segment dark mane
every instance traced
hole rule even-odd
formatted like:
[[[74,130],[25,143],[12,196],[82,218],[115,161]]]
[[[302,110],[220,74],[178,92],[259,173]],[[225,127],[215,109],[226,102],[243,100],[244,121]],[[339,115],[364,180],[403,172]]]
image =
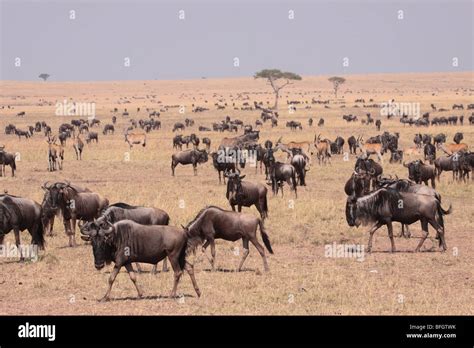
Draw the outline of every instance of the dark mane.
[[[137,206],[133,206],[123,202],[118,202],[108,206],[111,207],[116,207],[124,209],[135,209],[139,207]]]
[[[367,222],[372,221],[377,219],[380,213],[380,210],[383,209],[384,205],[387,204],[392,214],[398,210],[398,203],[401,198],[401,196],[399,192],[393,189],[387,188],[381,188],[357,200],[357,205],[359,216],[363,221]]]

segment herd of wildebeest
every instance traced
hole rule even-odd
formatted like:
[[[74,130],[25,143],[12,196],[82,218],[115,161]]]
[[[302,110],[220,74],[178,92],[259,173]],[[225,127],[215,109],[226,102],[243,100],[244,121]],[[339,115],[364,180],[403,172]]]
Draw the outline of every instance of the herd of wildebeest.
[[[240,270],[249,252],[249,241],[254,245],[262,257],[265,271],[269,269],[265,253],[273,251],[264,223],[269,216],[267,200],[267,185],[276,196],[287,184],[297,200],[297,186],[306,186],[306,174],[316,158],[319,165],[330,165],[334,155],[343,155],[346,161],[350,155],[357,155],[354,168],[343,188],[347,195],[346,218],[349,227],[370,224],[367,252],[371,251],[374,232],[386,224],[391,244],[391,251],[395,251],[392,222],[401,222],[403,236],[410,237],[408,225],[420,220],[423,233],[415,251],[420,249],[428,235],[428,225],[434,227],[441,251],[447,250],[443,217],[452,211],[442,207],[441,195],[434,189],[443,171],[451,171],[453,180],[467,184],[474,164],[474,155],[463,141],[462,131],[453,132],[453,139],[442,133],[434,135],[424,131],[415,135],[412,148],[399,149],[400,134],[385,132],[365,140],[362,136],[350,136],[347,140],[339,136],[333,141],[321,135],[325,122],[322,117],[317,124],[319,130],[312,140],[284,143],[281,137],[276,141],[261,139],[258,128],[268,121],[273,128],[278,125],[279,114],[255,101],[253,108],[247,103],[243,107],[261,112],[254,126],[230,117],[209,126],[199,125],[198,132],[241,132],[240,135],[224,137],[211,153],[211,136],[200,137],[194,133],[184,136],[183,131],[196,126],[194,120],[189,118],[174,124],[172,131],[176,133],[170,145],[175,151],[171,158],[171,173],[174,177],[177,165],[192,165],[195,176],[199,164],[205,164],[211,158],[219,180],[227,181],[226,197],[233,211],[214,206],[206,206],[185,226],[169,226],[170,216],[163,210],[153,207],[134,206],[123,202],[111,203],[108,198],[79,185],[65,181],[43,184],[44,195],[42,203],[7,193],[0,195],[0,244],[9,231],[14,230],[16,245],[20,247],[20,232],[27,229],[32,237],[32,244],[44,249],[46,234],[52,235],[55,216],[61,216],[70,247],[76,246],[75,233],[77,221],[82,239],[92,245],[95,267],[100,270],[105,264],[114,263],[106,293],[102,300],[108,300],[113,282],[124,265],[140,296],[142,292],[136,281],[133,263],[140,269],[139,263],[153,264],[155,274],[157,262],[163,261],[163,270],[167,271],[167,258],[174,270],[174,284],[171,295],[175,297],[179,279],[184,271],[188,272],[198,297],[200,293],[189,257],[201,244],[203,252],[210,245],[212,269],[215,261],[215,238],[233,241],[242,240],[244,250],[238,269]],[[12,124],[5,126],[5,134],[19,137],[44,136],[48,144],[48,171],[63,170],[64,151],[67,141],[72,141],[77,160],[81,160],[86,143],[99,142],[100,126],[105,137],[115,132],[117,118],[116,114],[109,123],[103,125],[104,119],[77,119],[61,125],[55,134],[46,122],[37,122],[23,131]],[[123,133],[130,150],[137,145],[146,147],[148,132],[161,129],[160,112],[152,111],[146,119],[132,120]],[[399,118],[401,123],[425,129],[439,124],[464,125],[464,117],[437,117],[432,120],[428,112],[416,120],[403,115]],[[399,163],[407,168],[408,180],[384,174],[382,165],[386,152],[391,163]],[[0,146],[1,175],[6,176],[6,166],[11,166],[11,175],[16,176],[15,150]],[[246,180],[241,171],[247,166],[255,166],[255,173],[265,174],[266,185]],[[379,132],[383,121],[368,114],[360,123],[375,126]],[[286,126],[295,132],[307,126],[298,121],[287,121]],[[241,212],[242,207],[253,206],[259,211],[260,217]],[[279,151],[285,153],[288,159],[282,163],[273,155]],[[357,116],[344,114],[342,118],[348,122],[358,122]],[[192,112],[206,112],[207,108],[195,107]],[[414,154],[424,158],[406,162]],[[474,125],[474,112],[468,119],[470,125]],[[256,239],[259,227],[263,245]],[[121,117],[128,119],[129,113],[125,109]],[[307,127],[313,127],[313,119],[309,118]],[[463,104],[455,105],[453,109],[464,109]],[[24,111],[16,116],[25,117]]]

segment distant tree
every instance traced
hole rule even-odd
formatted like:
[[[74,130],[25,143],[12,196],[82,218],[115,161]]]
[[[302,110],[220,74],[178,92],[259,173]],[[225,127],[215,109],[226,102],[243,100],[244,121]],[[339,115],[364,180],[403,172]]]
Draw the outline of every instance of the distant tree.
[[[333,87],[335,92],[335,96],[337,99],[337,93],[339,86],[345,83],[346,79],[342,77],[334,76],[328,79],[328,81],[330,81],[333,85]]]
[[[271,86],[274,92],[275,96],[275,101],[273,109],[277,110],[278,106],[279,93],[282,88],[290,84],[292,84],[289,80],[302,80],[301,76],[297,74],[290,72],[283,72],[277,69],[265,69],[256,73],[254,76],[255,79],[260,78],[266,79]],[[277,82],[282,80],[286,80],[286,82],[278,84]]]
[[[50,76],[50,75],[46,73],[43,73],[38,76],[38,77],[42,79],[44,80],[42,81],[46,81]]]

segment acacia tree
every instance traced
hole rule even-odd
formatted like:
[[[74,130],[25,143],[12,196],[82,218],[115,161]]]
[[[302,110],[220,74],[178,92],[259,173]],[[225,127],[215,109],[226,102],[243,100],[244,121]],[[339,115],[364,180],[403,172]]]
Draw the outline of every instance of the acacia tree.
[[[275,96],[275,101],[273,109],[277,110],[278,106],[279,93],[281,89],[290,84],[292,84],[291,80],[302,80],[301,76],[297,74],[290,72],[283,72],[277,69],[265,69],[256,73],[254,76],[255,79],[260,78],[266,79],[271,86],[274,92]],[[286,79],[286,82],[278,82]]]
[[[334,76],[328,79],[332,84],[333,82],[333,87],[335,92],[335,96],[337,99],[337,93],[339,86],[345,83],[346,79],[342,77]]]
[[[42,81],[46,81],[50,76],[50,75],[46,73],[43,73],[38,76],[38,77],[42,79],[44,80]]]

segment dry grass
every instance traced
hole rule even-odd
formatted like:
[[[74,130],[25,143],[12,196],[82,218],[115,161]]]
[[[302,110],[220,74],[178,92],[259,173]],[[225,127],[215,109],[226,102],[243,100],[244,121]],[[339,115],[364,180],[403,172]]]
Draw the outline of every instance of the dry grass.
[[[178,291],[184,294],[184,300],[168,300],[173,278],[171,273],[154,276],[146,272],[138,277],[148,299],[135,300],[136,292],[124,271],[118,276],[112,292],[113,301],[103,304],[96,301],[105,293],[109,271],[96,272],[90,245],[81,245],[75,249],[68,248],[61,221],[56,222],[54,237],[47,238],[47,248],[39,262],[22,264],[14,260],[0,260],[0,314],[9,314],[296,314],[473,314],[473,227],[472,184],[451,183],[450,174],[444,174],[437,189],[443,195],[443,206],[453,203],[454,213],[446,218],[448,252],[436,252],[432,240],[426,240],[422,254],[413,253],[421,230],[418,224],[412,226],[412,239],[396,238],[398,253],[390,254],[386,228],[379,230],[374,241],[374,252],[361,262],[351,258],[325,258],[323,245],[335,242],[367,244],[366,228],[348,228],[344,215],[345,197],[342,187],[353,169],[354,157],[347,162],[337,155],[330,166],[313,165],[307,179],[307,187],[301,188],[293,209],[288,207],[293,194],[285,187],[285,197],[269,197],[270,216],[266,223],[275,252],[269,259],[271,273],[263,274],[261,258],[252,246],[242,273],[233,272],[239,260],[232,250],[242,244],[220,241],[217,245],[217,265],[222,271],[210,272],[206,258],[198,254],[196,277],[204,296],[197,300],[188,276],[182,279]],[[215,92],[228,100],[230,95],[249,91],[251,100],[273,100],[265,83],[249,79],[224,80],[70,83],[35,83],[1,82],[0,105],[15,105],[15,110],[0,110],[0,141],[9,151],[20,152],[17,177],[0,178],[0,190],[42,201],[41,185],[44,181],[67,180],[84,185],[115,202],[120,201],[163,208],[171,215],[173,225],[186,224],[204,205],[211,204],[226,207],[225,186],[218,184],[217,175],[210,162],[199,167],[197,177],[193,177],[191,167],[178,166],[176,178],[171,177],[172,123],[190,116],[196,120],[195,133],[198,125],[208,125],[229,115],[253,124],[259,113],[255,111],[214,110]],[[287,98],[304,100],[332,98],[329,84],[324,77],[308,78],[287,88],[283,94],[278,128],[272,130],[268,124],[261,129],[261,139],[312,140],[316,132],[331,138],[362,134],[367,138],[377,133],[374,127],[346,123],[340,118],[343,113],[365,114],[366,110],[352,107],[356,98],[373,98],[378,104],[394,97],[397,101],[420,102],[422,111],[429,111],[431,103],[450,109],[452,103],[472,103],[473,73],[453,74],[422,74],[350,76],[343,90],[347,108],[317,106],[291,114],[285,111]],[[146,118],[145,107],[160,107],[149,99],[135,99],[155,94],[163,104],[186,105],[188,112],[182,116],[175,108],[161,115],[163,129],[150,134],[146,148],[133,148],[130,162],[123,161],[128,148],[123,140],[122,129],[128,122],[120,117],[116,135],[105,137],[99,134],[99,143],[86,146],[82,161],[76,161],[71,143],[67,145],[63,172],[47,172],[47,145],[42,136],[36,135],[29,140],[3,135],[3,129],[10,121],[21,128],[43,119],[56,130],[59,124],[70,121],[70,117],[54,117],[54,106],[36,106],[40,98],[54,103],[66,99],[96,102],[98,118],[110,123],[112,107],[128,108],[133,118]],[[474,132],[471,125],[426,128],[404,127],[398,122],[382,119],[382,130],[401,132],[401,147],[411,146],[415,132],[447,133],[450,140],[461,127],[467,144],[473,144]],[[406,178],[406,169],[399,165],[389,165],[387,155],[383,171]],[[283,126],[290,119],[302,120],[304,131],[292,132]],[[317,121],[321,116],[327,120],[325,128],[307,127],[307,120],[310,116]],[[246,180],[264,182],[264,176],[247,167]],[[201,106],[210,105],[212,111],[196,114],[190,112],[192,102]],[[201,136],[211,136],[214,149],[225,134],[211,133]],[[26,110],[27,118],[19,120],[13,114]],[[127,96],[132,103],[116,105]],[[29,241],[28,232],[22,232],[22,240]],[[6,242],[14,242],[13,233],[6,237]],[[136,113],[136,106],[143,108],[140,114]],[[184,201],[186,207],[180,208],[180,200]],[[256,214],[255,208],[244,210]],[[458,111],[444,114],[462,114]]]

